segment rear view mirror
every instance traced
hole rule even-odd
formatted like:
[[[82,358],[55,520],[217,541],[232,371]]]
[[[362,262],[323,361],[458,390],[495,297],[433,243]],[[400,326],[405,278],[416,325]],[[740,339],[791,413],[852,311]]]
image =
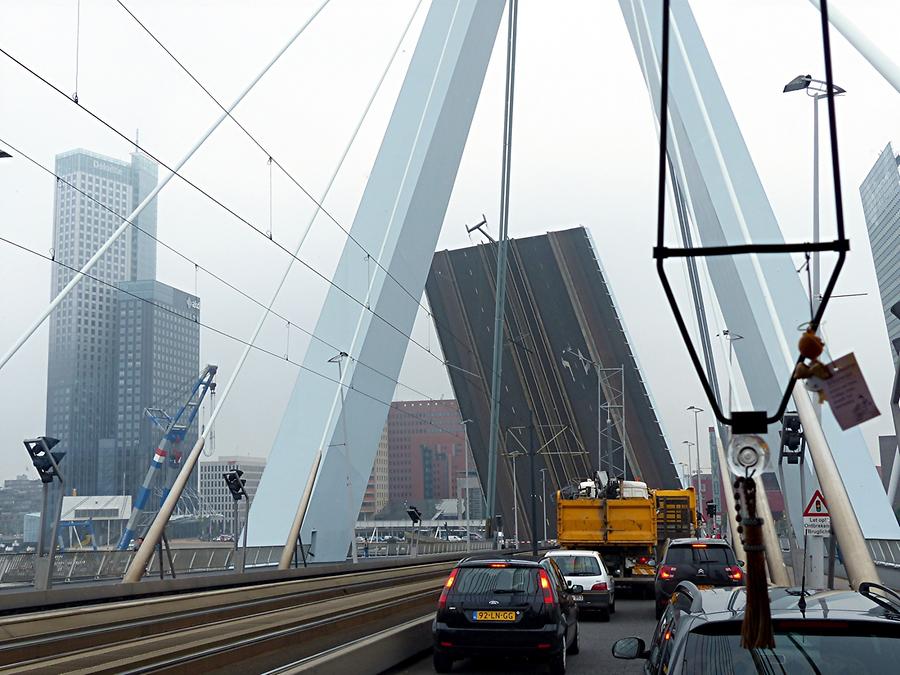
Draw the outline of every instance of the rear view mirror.
[[[648,655],[645,649],[645,644],[642,639],[635,637],[630,637],[617,640],[612,646],[612,653],[615,658],[630,660],[640,658],[647,658]]]

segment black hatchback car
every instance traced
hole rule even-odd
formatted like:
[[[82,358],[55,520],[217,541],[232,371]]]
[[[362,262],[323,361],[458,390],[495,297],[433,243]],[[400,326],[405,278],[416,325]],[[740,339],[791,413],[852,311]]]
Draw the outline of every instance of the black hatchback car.
[[[613,644],[612,652],[618,658],[646,660],[644,671],[646,675],[748,675],[752,674],[823,675],[859,675],[895,672],[900,659],[900,595],[882,586],[863,582],[857,591],[806,591],[801,604],[801,591],[797,588],[770,587],[769,592],[775,647],[748,650],[741,647],[741,631],[746,599],[744,588],[700,591],[692,582],[682,582],[657,627],[649,648],[637,637],[624,638]]]
[[[561,675],[565,672],[567,655],[578,653],[578,608],[572,594],[582,591],[580,586],[568,586],[556,563],[550,558],[539,562],[516,559],[467,559],[459,563],[452,571],[443,588],[432,629],[434,646],[433,658],[435,670],[440,673],[450,672],[454,660],[469,657],[510,655],[549,660],[551,673]]]
[[[741,586],[745,584],[742,562],[736,560],[733,550],[725,540],[713,539],[683,538],[670,541],[658,567],[655,580],[656,619],[660,618],[676,586],[683,581],[691,581],[701,590],[718,587]]]

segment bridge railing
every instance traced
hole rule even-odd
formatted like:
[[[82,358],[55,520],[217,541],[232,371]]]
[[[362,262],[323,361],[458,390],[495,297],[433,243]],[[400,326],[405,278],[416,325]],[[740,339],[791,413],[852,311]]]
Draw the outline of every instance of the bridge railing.
[[[52,576],[55,583],[118,579],[122,578],[134,555],[133,551],[78,550],[58,552],[55,557]],[[401,542],[373,542],[368,545],[368,552],[363,544],[358,545],[358,557],[400,557],[446,553],[464,553],[490,549],[490,542],[471,542],[468,550],[465,542]],[[234,568],[234,548],[221,547],[181,547],[170,550],[176,576],[198,573],[226,571]],[[35,553],[0,554],[0,585],[29,585],[33,583]],[[263,546],[247,548],[245,567],[249,569],[263,569],[278,565],[282,550],[282,546]],[[145,575],[149,577],[159,575],[160,563],[158,549],[148,562]],[[164,551],[162,562],[165,576],[171,576],[168,557]],[[316,561],[306,547],[308,562]]]

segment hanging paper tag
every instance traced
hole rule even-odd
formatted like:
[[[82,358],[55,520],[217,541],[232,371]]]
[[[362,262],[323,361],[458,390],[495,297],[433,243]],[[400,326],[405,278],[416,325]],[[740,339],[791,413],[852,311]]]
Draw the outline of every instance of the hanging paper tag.
[[[850,353],[832,362],[827,367],[833,376],[821,382],[833,413],[841,428],[845,430],[878,416],[880,414],[874,402],[854,354]]]

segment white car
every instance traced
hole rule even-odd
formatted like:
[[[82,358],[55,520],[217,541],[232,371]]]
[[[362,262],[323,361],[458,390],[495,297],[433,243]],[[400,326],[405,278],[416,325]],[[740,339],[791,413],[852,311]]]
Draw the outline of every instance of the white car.
[[[581,611],[598,611],[601,621],[608,621],[611,614],[615,612],[615,584],[614,579],[607,569],[599,553],[588,550],[568,550],[558,549],[546,553],[545,557],[553,558],[570,585],[580,585],[583,589],[583,593],[574,596]]]

